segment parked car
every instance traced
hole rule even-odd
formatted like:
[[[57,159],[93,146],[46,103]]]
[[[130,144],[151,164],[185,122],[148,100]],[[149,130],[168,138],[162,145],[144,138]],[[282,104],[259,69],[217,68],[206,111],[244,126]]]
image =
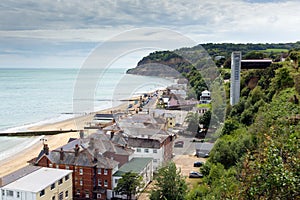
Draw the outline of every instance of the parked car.
[[[209,157],[209,154],[204,152],[199,152],[195,155],[198,157],[207,158]]]
[[[184,144],[184,141],[177,141],[176,143],[175,141],[174,147],[181,147],[182,148]]]
[[[197,167],[201,167],[204,163],[205,162],[197,161],[193,163],[195,164],[192,166]]]
[[[203,174],[199,173],[200,172],[191,171],[189,174],[189,178],[203,178]]]

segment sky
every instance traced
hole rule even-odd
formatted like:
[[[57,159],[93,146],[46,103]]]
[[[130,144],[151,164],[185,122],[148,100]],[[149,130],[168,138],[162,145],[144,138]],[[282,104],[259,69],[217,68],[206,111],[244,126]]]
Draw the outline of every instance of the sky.
[[[196,44],[206,43],[210,42],[215,43],[231,42],[236,43],[268,43],[291,42],[299,41],[300,23],[300,1],[296,0],[171,0],[84,0],[2,0],[0,4],[0,68],[14,68],[18,67],[37,68],[80,68],[86,61],[93,51],[98,48],[104,48],[107,55],[119,48],[128,46],[128,52],[120,55],[110,62],[117,67],[133,68],[142,57],[155,50],[173,49],[183,47],[184,42],[179,42],[178,38],[170,40],[173,32],[179,34],[184,38],[189,38]],[[148,42],[156,39],[162,44]],[[140,32],[136,30],[147,27],[146,31]],[[159,35],[160,29],[169,30]],[[140,44],[133,47],[129,46],[134,42]],[[172,43],[172,45],[164,45],[163,43]]]

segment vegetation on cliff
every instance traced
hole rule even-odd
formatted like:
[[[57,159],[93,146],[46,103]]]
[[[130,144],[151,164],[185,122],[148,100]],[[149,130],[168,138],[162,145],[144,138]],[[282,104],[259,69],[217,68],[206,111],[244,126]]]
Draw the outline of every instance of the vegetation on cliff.
[[[201,199],[300,199],[299,189],[300,185],[300,106],[299,102],[300,94],[300,84],[299,59],[300,42],[283,44],[208,44],[202,45],[214,59],[217,66],[229,67],[230,52],[238,50],[243,52],[244,58],[271,58],[275,62],[265,69],[243,71],[241,77],[241,97],[238,105],[230,106],[227,101],[226,119],[222,129],[218,131],[214,136],[217,140],[208,160],[200,170],[205,176],[199,184],[189,191],[185,198],[190,200]],[[172,59],[172,68],[177,70],[190,81],[191,89],[198,98],[200,93],[207,86],[198,71],[172,52],[165,51],[160,53],[156,52],[142,60],[141,63],[162,62],[166,64]],[[219,68],[223,77],[228,77],[228,70]],[[229,97],[229,83],[225,84],[227,97]],[[201,47],[195,46],[188,51],[196,51]],[[190,116],[190,120],[194,120],[194,116]]]
[[[187,199],[300,199],[299,187],[300,185],[300,152],[299,148],[300,132],[300,124],[299,87],[299,78],[300,74],[298,68],[299,62],[296,67],[288,58],[287,61],[272,64],[269,68],[262,70],[250,70],[242,73],[241,88],[241,98],[239,103],[234,106],[228,106],[226,120],[222,129],[219,133],[220,137],[217,141],[212,151],[208,160],[201,170],[205,177],[202,183],[194,187],[187,196]],[[249,85],[249,79],[256,77],[255,85]]]

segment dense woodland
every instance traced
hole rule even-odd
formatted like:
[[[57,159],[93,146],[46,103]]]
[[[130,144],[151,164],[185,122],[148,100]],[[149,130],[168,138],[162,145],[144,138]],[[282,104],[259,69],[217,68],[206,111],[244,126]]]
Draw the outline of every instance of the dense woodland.
[[[225,83],[225,88],[227,100],[226,117],[224,125],[212,137],[218,138],[208,160],[200,170],[205,176],[195,185],[192,190],[188,191],[185,197],[179,198],[192,200],[199,199],[300,199],[300,106],[299,102],[300,94],[300,73],[299,69],[300,53],[300,42],[283,44],[204,44],[188,49],[190,52],[202,50],[203,46],[220,70],[222,76],[225,80],[230,77],[230,70],[226,69],[229,65],[231,51],[241,51],[244,58],[252,59],[257,58],[271,58],[275,62],[265,69],[243,71],[241,75],[241,95],[240,102],[233,106],[229,106],[229,83]],[[167,51],[159,52],[154,52],[140,61],[139,65],[151,62],[162,62],[166,64],[171,60],[172,66],[188,79],[190,84],[189,98],[199,98],[200,92],[208,87],[197,69],[184,61],[176,52],[181,50],[176,50],[172,52]],[[280,58],[285,58],[284,62]]]

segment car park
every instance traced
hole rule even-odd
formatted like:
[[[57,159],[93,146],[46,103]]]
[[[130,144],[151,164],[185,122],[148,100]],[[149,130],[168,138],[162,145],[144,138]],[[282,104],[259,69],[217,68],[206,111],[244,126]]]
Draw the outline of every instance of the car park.
[[[189,174],[189,178],[203,178],[203,174],[199,173],[201,172],[191,171]]]

